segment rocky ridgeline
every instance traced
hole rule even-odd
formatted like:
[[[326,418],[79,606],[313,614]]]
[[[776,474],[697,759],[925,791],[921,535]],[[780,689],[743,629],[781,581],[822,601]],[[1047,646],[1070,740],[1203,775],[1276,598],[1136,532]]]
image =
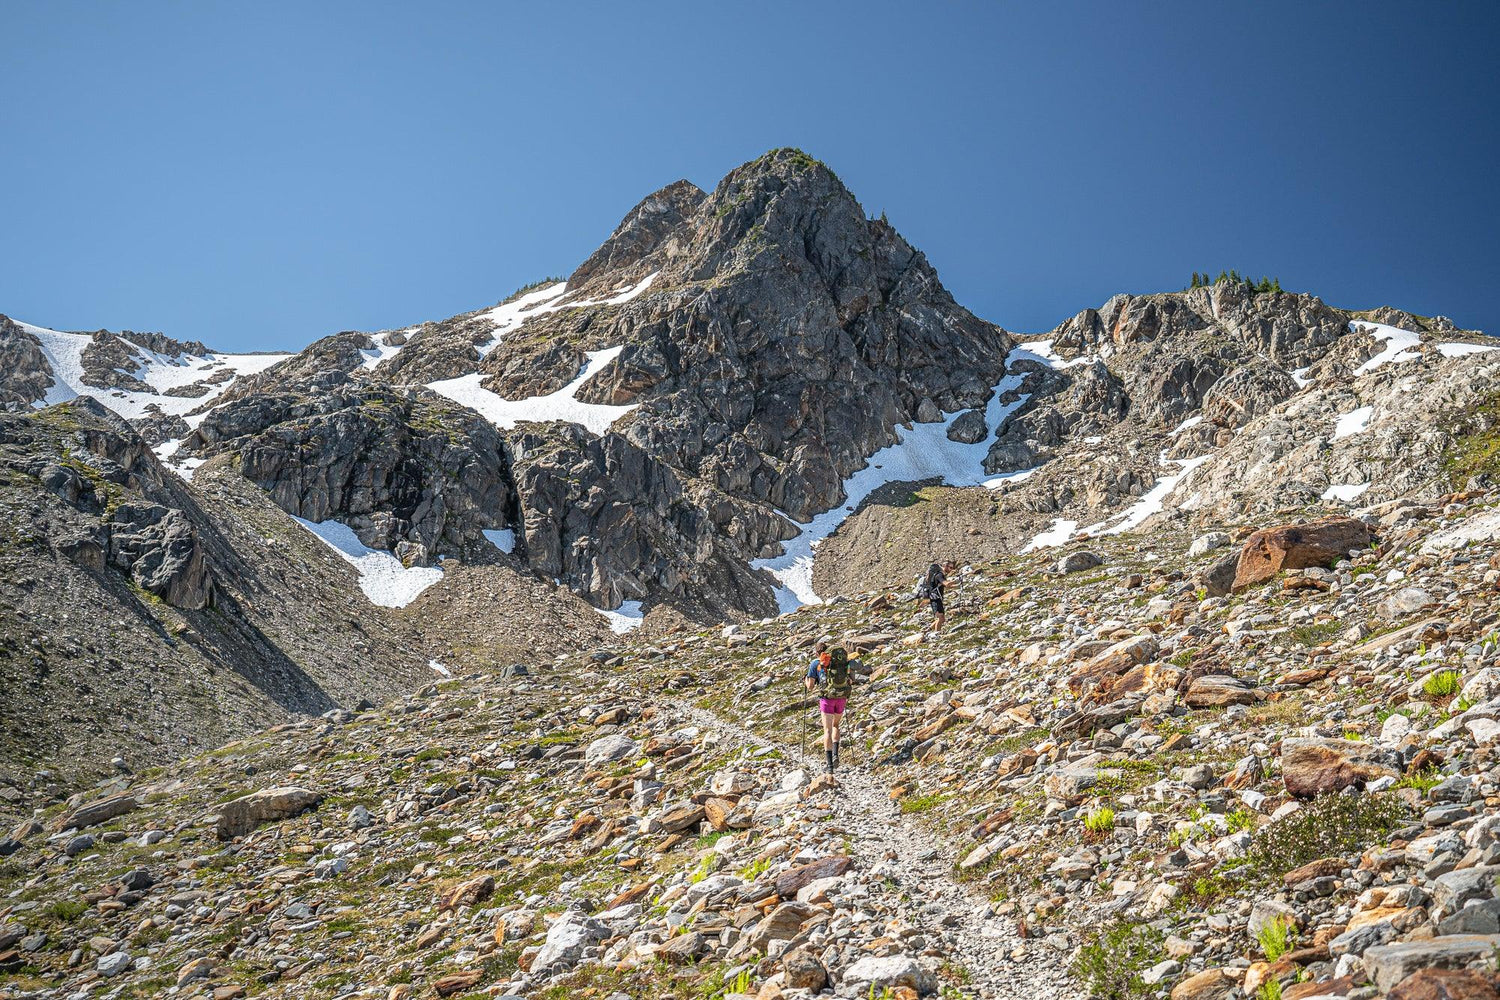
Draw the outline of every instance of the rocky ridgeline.
[[[923,632],[926,614],[902,595],[879,591],[770,621],[700,632],[686,628],[500,670],[467,672],[384,707],[284,725],[140,779],[120,778],[24,821],[0,847],[0,995],[334,996],[857,996],[880,995],[1268,997],[1491,997],[1492,951],[1499,942],[1500,666],[1500,494],[1476,491],[1289,524],[1119,536],[963,568],[943,633]],[[841,774],[832,780],[798,757],[807,710],[798,679],[812,642],[838,638],[860,654]]]
[[[305,507],[309,467],[331,458],[329,449],[359,452],[361,435],[329,438],[326,414],[350,415],[349,396],[430,397],[426,384],[471,374],[504,399],[519,400],[556,392],[576,378],[591,350],[623,349],[577,391],[581,402],[637,406],[602,434],[585,434],[563,423],[525,424],[502,431],[503,448],[467,442],[496,459],[517,488],[516,502],[452,511],[444,478],[427,475],[408,490],[388,491],[379,477],[357,475],[341,489],[315,485],[320,513],[348,521],[367,545],[385,549],[404,532],[428,551],[406,554],[426,565],[439,554],[429,541],[435,527],[412,519],[463,521],[465,536],[486,528],[513,528],[519,560],[605,608],[628,599],[670,603],[701,617],[772,613],[776,607],[769,581],[748,567],[797,531],[779,512],[804,520],[843,501],[842,482],[911,420],[936,420],[941,411],[968,410],[985,434],[981,410],[1004,374],[1011,339],[954,302],[925,258],[883,220],[871,220],[831,170],[796,150],[778,150],[733,171],[709,194],[681,181],[646,198],[569,280],[566,298],[521,313],[516,327],[501,330],[480,311],[378,337],[395,354],[369,365],[377,340],[362,333],[339,333],[225,391],[184,446],[184,454],[266,454],[267,435],[275,436],[275,461],[255,464],[256,480],[293,514]],[[412,419],[380,424],[396,440],[416,436]]]
[[[0,773],[0,817],[10,819],[115,772],[165,763],[290,718],[389,698],[431,680],[430,659],[489,663],[596,642],[608,632],[599,614],[566,592],[503,564],[449,561],[446,577],[406,613],[371,605],[359,588],[355,572],[320,540],[291,520],[227,458],[200,469],[191,486],[163,466],[129,424],[87,398],[29,413],[0,413]]]

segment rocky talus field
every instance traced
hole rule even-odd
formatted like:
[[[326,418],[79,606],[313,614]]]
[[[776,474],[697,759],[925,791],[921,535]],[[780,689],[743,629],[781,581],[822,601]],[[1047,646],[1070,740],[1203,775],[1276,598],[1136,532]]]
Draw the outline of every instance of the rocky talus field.
[[[1018,1000],[1500,1000],[1500,344],[1440,316],[1343,307],[1232,273],[1176,291],[1117,295],[1038,334],[1005,330],[956,303],[925,256],[805,152],[779,148],[733,170],[709,191],[682,180],[645,197],[570,276],[539,280],[486,307],[396,330],[336,332],[295,353],[230,354],[158,333],[59,331],[0,315],[0,1000],[335,998]],[[827,774],[802,673],[822,639],[857,655],[840,767]],[[956,561],[942,630],[912,587],[931,560]]]
[[[1472,490],[1417,504],[1253,529],[1123,536],[963,567],[942,633],[902,593],[867,593],[764,622],[703,630],[680,626],[575,654],[457,675],[369,711],[335,709],[145,774],[124,776],[25,818],[0,847],[0,996],[674,996],[678,997],[943,996],[1492,997],[1500,867],[1499,493]],[[800,665],[820,636],[840,639],[861,655],[841,769],[831,777],[804,744]]]

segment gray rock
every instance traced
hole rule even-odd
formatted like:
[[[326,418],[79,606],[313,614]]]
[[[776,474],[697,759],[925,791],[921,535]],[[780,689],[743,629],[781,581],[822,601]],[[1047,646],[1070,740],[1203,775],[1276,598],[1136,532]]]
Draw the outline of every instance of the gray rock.
[[[570,909],[555,920],[549,929],[543,944],[532,960],[532,969],[538,971],[573,968],[586,949],[609,936],[610,930],[602,923],[577,910]]]
[[[295,786],[282,786],[251,793],[229,801],[218,807],[219,816],[216,827],[216,833],[220,840],[229,840],[249,833],[262,823],[279,821],[315,807],[323,800],[321,793]]]
[[[947,436],[950,440],[971,445],[983,441],[989,434],[985,411],[981,409],[971,409],[956,417],[947,430]]]
[[[1500,943],[1500,935],[1479,935],[1468,934],[1437,937],[1427,940],[1408,941],[1371,947],[1362,955],[1366,973],[1381,993],[1387,993],[1414,971],[1426,968],[1460,968],[1475,960],[1487,958]]]
[[[1493,898],[1496,892],[1496,881],[1500,874],[1500,865],[1485,865],[1448,872],[1434,879],[1431,889],[1436,907],[1441,914],[1451,914],[1462,908],[1471,900]]]
[[[585,751],[585,763],[591,767],[597,767],[629,758],[639,753],[639,744],[623,735],[617,733],[601,737],[589,743]]]
[[[873,986],[877,992],[886,988],[906,987],[925,995],[934,990],[934,977],[916,958],[898,955],[886,957],[869,956],[860,959],[842,971],[841,982],[844,987],[853,986],[860,992],[865,986]]]
[[[70,857],[76,857],[93,848],[96,842],[95,837],[89,834],[80,834],[67,840],[63,847],[64,853]]]
[[[1396,618],[1416,613],[1432,603],[1433,599],[1427,591],[1416,587],[1406,587],[1395,592],[1380,603],[1377,609],[1378,613],[1387,618]]]
[[[1189,557],[1199,557],[1217,549],[1222,548],[1230,544],[1231,538],[1227,533],[1219,531],[1211,531],[1195,539],[1191,544],[1189,550]]]
[[[1090,569],[1102,565],[1104,561],[1103,557],[1094,552],[1085,550],[1068,553],[1057,561],[1055,569],[1057,573],[1066,575]]]
[[[133,960],[129,953],[121,951],[102,956],[96,961],[96,970],[105,977],[113,977],[125,971],[131,966]]]

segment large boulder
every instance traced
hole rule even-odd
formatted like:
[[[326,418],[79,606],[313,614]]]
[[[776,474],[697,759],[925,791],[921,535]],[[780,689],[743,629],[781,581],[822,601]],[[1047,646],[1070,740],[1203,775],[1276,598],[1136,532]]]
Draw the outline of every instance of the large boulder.
[[[637,742],[622,734],[616,733],[601,737],[589,743],[585,750],[585,764],[590,767],[598,767],[630,758],[639,752],[640,747]]]
[[[202,546],[188,517],[181,511],[156,504],[131,502],[120,504],[112,513],[107,523],[108,539],[107,559],[110,565],[129,575],[137,585],[173,606],[193,610],[201,610],[213,602],[214,586]]]
[[[1425,940],[1406,941],[1369,948],[1362,956],[1366,973],[1379,991],[1389,993],[1410,976],[1420,970],[1436,968],[1462,968],[1476,961],[1489,958],[1500,943],[1500,935],[1467,934],[1440,936]]]
[[[52,828],[56,831],[63,831],[71,829],[80,829],[104,823],[137,809],[140,804],[133,793],[121,793],[80,805],[65,812],[53,821]]]
[[[1246,541],[1240,553],[1232,589],[1238,591],[1270,579],[1283,570],[1320,566],[1325,567],[1370,544],[1370,530],[1362,520],[1341,516],[1331,516],[1311,521],[1277,526],[1255,532]]]
[[[1315,738],[1286,738],[1282,744],[1281,766],[1286,789],[1290,795],[1307,799],[1353,787],[1362,787],[1365,783],[1384,776],[1399,776],[1396,771],[1385,765],[1377,748],[1371,744],[1351,740]]]
[[[285,819],[317,806],[323,797],[320,793],[296,786],[283,786],[258,791],[231,800],[219,806],[216,833],[220,840],[228,840],[248,834],[261,824]]]
[[[530,969],[537,974],[560,968],[568,969],[576,965],[586,949],[609,936],[610,931],[604,924],[577,910],[570,909],[553,922],[540,949],[533,958]]]

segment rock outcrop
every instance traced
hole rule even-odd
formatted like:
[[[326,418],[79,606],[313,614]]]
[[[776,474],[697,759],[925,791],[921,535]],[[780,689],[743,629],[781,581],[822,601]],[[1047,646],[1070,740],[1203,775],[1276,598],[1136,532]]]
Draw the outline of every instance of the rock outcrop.
[[[55,382],[51,367],[36,338],[6,316],[0,313],[0,410],[23,410],[46,398],[48,388]]]
[[[316,523],[331,519],[344,520],[371,548],[400,552],[405,562],[428,565],[444,554],[486,557],[493,551],[482,532],[509,526],[514,494],[499,432],[479,416],[424,389],[394,389],[383,384],[352,380],[332,369],[312,378],[286,382],[218,406],[204,418],[182,448],[205,457],[229,451],[238,456],[241,474],[267,491],[284,510]]]

